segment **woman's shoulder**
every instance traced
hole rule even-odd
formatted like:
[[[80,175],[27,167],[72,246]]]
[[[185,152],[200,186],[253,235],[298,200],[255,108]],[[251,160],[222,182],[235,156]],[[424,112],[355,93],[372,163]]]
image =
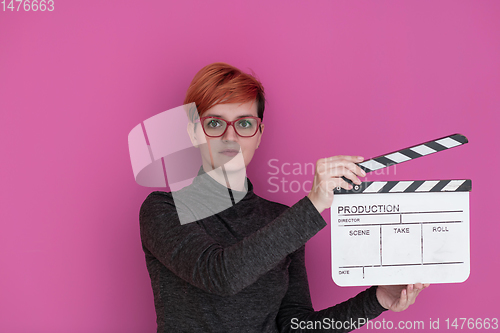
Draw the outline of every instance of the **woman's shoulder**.
[[[208,198],[206,193],[198,193],[195,188],[188,186],[179,190],[171,192],[159,191],[154,191],[149,194],[141,205],[140,212],[140,216],[169,216],[176,219],[181,224],[185,224],[196,221],[205,217],[213,215],[222,210],[217,210],[216,207],[210,207],[209,203],[205,202]]]
[[[193,205],[193,202],[197,202],[193,198],[194,196],[188,191],[183,189],[178,191],[173,192],[159,191],[153,191],[146,197],[141,206],[141,209],[150,209],[156,207],[161,207],[164,209],[170,207],[174,209],[178,209],[187,206]]]
[[[183,199],[185,200],[191,196],[192,196],[192,193],[188,191],[188,187],[187,187],[177,191],[173,192],[169,191],[154,191],[149,194],[145,199],[143,203],[161,202],[174,204],[174,196],[176,200]]]
[[[153,191],[145,198],[141,205],[140,210],[141,215],[160,209],[164,210],[163,209],[174,204],[173,198],[171,192]]]
[[[172,192],[158,191],[153,191],[146,197],[145,202],[146,200],[165,199],[172,198]]]
[[[146,197],[142,204],[142,206],[146,206],[157,203],[172,203],[173,205],[173,199],[172,192],[157,191],[153,191]]]
[[[185,224],[196,220],[188,202],[185,202],[180,192],[152,191],[145,199],[140,207],[139,218],[141,225],[147,224],[153,221],[162,221],[162,223],[173,227],[181,224]]]

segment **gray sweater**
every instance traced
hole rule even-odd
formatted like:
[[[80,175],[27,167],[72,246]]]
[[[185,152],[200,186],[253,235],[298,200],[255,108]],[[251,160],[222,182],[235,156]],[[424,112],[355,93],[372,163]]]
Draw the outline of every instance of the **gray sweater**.
[[[300,327],[310,327],[316,322],[316,330],[303,330],[308,332],[331,331],[329,327],[335,327],[335,321],[356,321],[360,318],[373,319],[385,310],[378,302],[375,295],[376,287],[372,287],[362,292],[355,297],[337,305],[320,311],[314,311],[311,302],[304,258],[304,244],[327,224],[306,196],[291,207],[263,199],[254,193],[252,184],[247,177],[247,193],[232,191],[216,181],[201,169],[191,185],[175,193],[175,202],[171,192],[154,191],[146,198],[140,209],[140,232],[148,270],[151,278],[159,332],[300,332]],[[234,196],[241,194],[241,200],[223,211],[214,211],[213,215],[199,219],[195,218],[199,211],[206,211],[219,206],[220,200],[227,200],[228,192]],[[187,219],[195,222],[180,224],[180,214],[190,215]]]

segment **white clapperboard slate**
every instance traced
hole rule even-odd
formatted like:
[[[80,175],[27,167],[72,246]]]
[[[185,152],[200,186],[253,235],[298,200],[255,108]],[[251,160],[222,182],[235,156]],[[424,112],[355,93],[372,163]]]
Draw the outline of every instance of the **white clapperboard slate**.
[[[469,193],[471,189],[471,180],[421,180],[419,181],[384,181],[364,182],[360,185],[355,185],[351,191],[340,188],[334,189],[334,198],[331,211],[332,276],[335,283],[340,286],[361,286],[424,283],[452,283],[463,282],[468,278],[470,270],[469,219]],[[468,143],[467,137],[459,134],[455,134],[364,161],[358,164],[366,173]]]

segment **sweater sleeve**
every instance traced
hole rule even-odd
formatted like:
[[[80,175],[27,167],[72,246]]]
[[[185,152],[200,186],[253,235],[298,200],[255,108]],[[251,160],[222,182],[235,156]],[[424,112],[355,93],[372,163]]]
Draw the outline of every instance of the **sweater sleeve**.
[[[189,283],[207,292],[222,296],[234,295],[257,280],[260,276],[273,268],[288,255],[296,250],[327,224],[309,199],[305,197],[291,207],[282,212],[278,217],[261,229],[233,245],[225,247],[217,242],[196,222],[181,224],[171,195],[149,195],[141,207],[139,216],[140,224],[140,230],[143,248],[148,251],[173,273]]]
[[[309,288],[305,264],[305,245],[298,250],[290,255],[292,260],[289,267],[289,285],[288,290],[283,299],[277,318],[277,322],[280,332],[348,332],[358,328],[367,323],[368,320],[376,317],[387,310],[381,306],[376,297],[376,286],[372,286],[354,297],[334,306],[318,311],[314,311],[311,301]],[[315,322],[315,329],[307,329],[307,322]],[[341,327],[339,330],[340,323],[335,326],[337,322],[341,322]]]

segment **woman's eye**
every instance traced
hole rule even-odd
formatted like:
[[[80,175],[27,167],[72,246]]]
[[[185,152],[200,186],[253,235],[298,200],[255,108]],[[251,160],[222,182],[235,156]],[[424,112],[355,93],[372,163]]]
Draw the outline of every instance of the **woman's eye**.
[[[210,120],[208,124],[209,127],[214,127],[212,128],[220,126],[220,121],[216,120]]]
[[[252,126],[251,122],[247,120],[242,120],[237,124],[242,128],[248,128]]]

